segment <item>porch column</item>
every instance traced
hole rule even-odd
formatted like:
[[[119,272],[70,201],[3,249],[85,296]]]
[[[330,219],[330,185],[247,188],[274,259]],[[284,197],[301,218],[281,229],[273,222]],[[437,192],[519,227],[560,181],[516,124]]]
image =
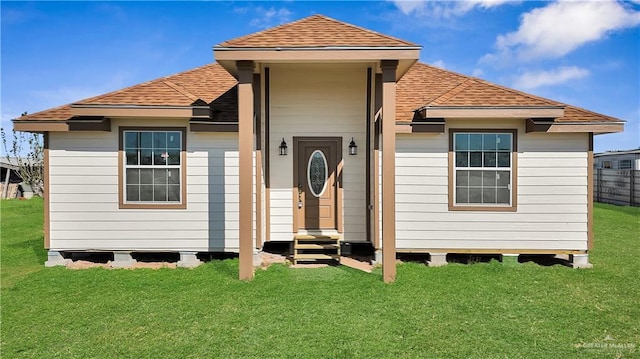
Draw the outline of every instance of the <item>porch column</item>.
[[[382,78],[382,92],[383,96],[382,109],[382,209],[382,248],[383,254],[382,258],[383,276],[384,283],[389,283],[395,281],[396,275],[396,245],[395,241],[396,237],[395,198],[395,161],[396,135],[395,131],[396,115],[396,71],[398,64],[398,60],[381,60]]]
[[[253,256],[253,213],[252,198],[253,188],[252,183],[253,177],[252,173],[253,131],[253,119],[254,107],[252,86],[254,65],[253,61],[237,61],[238,74],[238,91],[239,151],[239,269],[239,280],[250,280],[254,277]]]

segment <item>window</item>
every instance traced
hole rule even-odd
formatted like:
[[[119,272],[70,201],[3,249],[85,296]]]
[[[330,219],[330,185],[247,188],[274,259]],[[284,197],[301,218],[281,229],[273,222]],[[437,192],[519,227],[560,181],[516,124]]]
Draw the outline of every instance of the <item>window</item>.
[[[516,206],[515,181],[514,177],[516,156],[516,131],[489,130],[485,131],[469,130],[451,130],[450,159],[451,170],[449,183],[450,187],[449,206],[451,210],[515,210]]]
[[[618,169],[631,169],[632,167],[632,160],[628,159],[623,159],[625,160],[620,160],[618,165]]]
[[[185,132],[184,128],[120,128],[121,152],[120,208],[185,208],[185,180],[184,166]]]
[[[611,169],[612,167],[612,162],[610,160],[606,160],[602,162],[602,168],[607,169]]]

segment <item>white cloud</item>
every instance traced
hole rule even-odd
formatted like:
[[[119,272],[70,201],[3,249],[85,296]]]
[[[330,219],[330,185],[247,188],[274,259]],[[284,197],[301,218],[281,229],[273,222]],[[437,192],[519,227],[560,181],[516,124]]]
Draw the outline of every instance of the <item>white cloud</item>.
[[[406,15],[423,15],[434,16],[438,18],[448,18],[456,16],[462,16],[476,8],[487,9],[499,6],[508,3],[514,3],[514,0],[476,0],[454,1],[441,1],[419,0],[390,0],[400,11]]]
[[[444,61],[442,60],[437,60],[432,63],[433,66],[443,69],[446,69],[446,65]]]
[[[477,77],[481,77],[484,73],[484,71],[480,68],[475,68],[472,73],[472,76]]]
[[[253,10],[257,13],[257,17],[252,19],[249,24],[250,26],[259,28],[264,29],[285,23],[291,21],[292,12],[285,8],[281,8],[277,9],[273,7],[268,8],[258,7]]]
[[[523,61],[544,58],[556,58],[561,57],[590,42],[601,40],[614,31],[637,26],[640,22],[640,12],[632,9],[624,4],[614,1],[558,1],[541,8],[535,9],[522,15],[519,30],[498,36],[496,42],[498,53],[485,55],[482,60],[490,62],[500,61],[504,62],[514,58]]]
[[[514,82],[513,86],[520,89],[528,90],[544,86],[556,85],[564,83],[571,80],[577,80],[589,76],[590,72],[588,70],[574,66],[568,66],[566,67],[559,67],[555,69],[537,71],[525,72],[518,76]]]

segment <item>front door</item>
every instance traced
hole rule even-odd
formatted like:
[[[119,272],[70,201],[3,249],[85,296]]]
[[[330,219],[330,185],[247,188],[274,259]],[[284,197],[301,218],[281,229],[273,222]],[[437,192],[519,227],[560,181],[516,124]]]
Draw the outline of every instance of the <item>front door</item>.
[[[294,137],[294,150],[296,154],[294,173],[294,209],[296,213],[297,230],[337,230],[337,191],[340,179],[338,171],[338,165],[341,153],[341,138],[313,137]]]

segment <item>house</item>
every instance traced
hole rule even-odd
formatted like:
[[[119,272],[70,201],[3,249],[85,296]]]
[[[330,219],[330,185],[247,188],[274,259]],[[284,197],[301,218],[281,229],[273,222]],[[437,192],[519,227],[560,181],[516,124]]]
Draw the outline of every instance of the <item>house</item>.
[[[640,170],[640,149],[634,149],[636,150],[620,151],[610,151],[594,154],[594,164],[596,169],[606,169],[629,170]]]
[[[240,252],[239,278],[253,278],[255,257],[266,242],[293,242],[294,260],[336,256],[323,250],[336,248],[335,242],[368,243],[374,247],[386,282],[395,280],[397,252],[429,253],[432,265],[446,264],[446,253],[547,254],[569,254],[575,267],[589,267],[588,254],[593,245],[593,135],[623,131],[623,121],[418,62],[421,46],[319,15],[313,16],[221,43],[213,48],[216,62],[187,71],[16,119],[15,130],[43,132],[46,139],[46,164],[45,247],[49,249],[49,266],[63,262],[62,251],[112,251],[117,264],[131,262],[131,251],[179,251],[182,265],[194,264],[198,252]]]
[[[0,182],[0,198],[5,199],[24,198],[28,199],[34,196],[33,188],[28,184],[24,182],[20,172],[20,165],[23,164],[28,163],[28,159],[13,157],[7,157],[0,160],[0,178],[3,182]]]

